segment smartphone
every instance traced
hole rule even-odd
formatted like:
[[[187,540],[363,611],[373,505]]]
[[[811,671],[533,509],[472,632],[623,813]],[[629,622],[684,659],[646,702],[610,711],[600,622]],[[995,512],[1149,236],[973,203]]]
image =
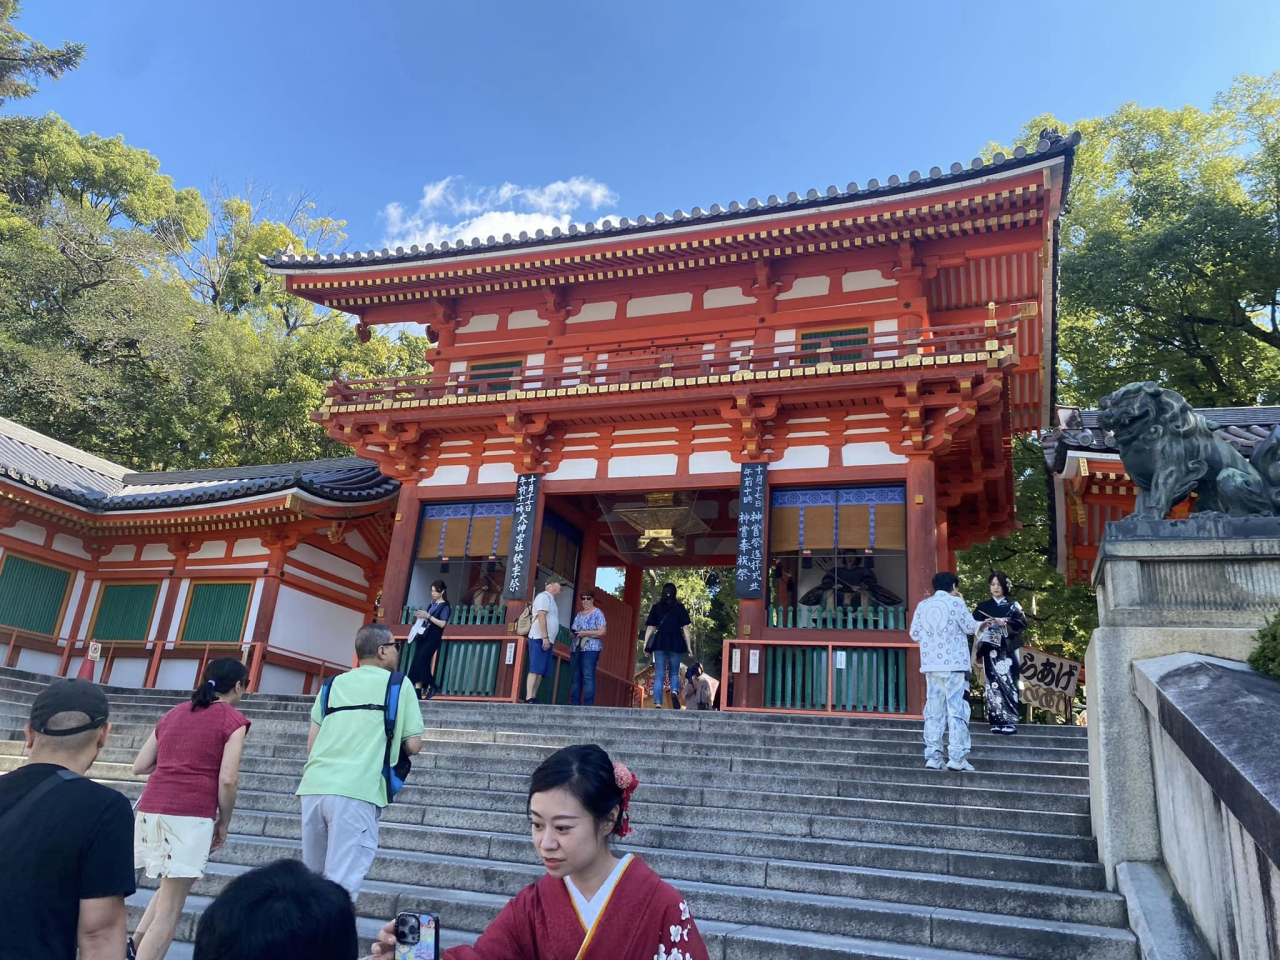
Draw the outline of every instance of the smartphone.
[[[396,939],[395,960],[440,960],[438,919],[435,915],[403,912],[395,917],[394,934]]]

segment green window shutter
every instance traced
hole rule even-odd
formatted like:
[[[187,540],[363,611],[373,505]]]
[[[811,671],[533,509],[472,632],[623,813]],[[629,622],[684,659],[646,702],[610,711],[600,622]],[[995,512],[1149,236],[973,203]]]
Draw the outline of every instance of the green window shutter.
[[[240,643],[246,614],[253,585],[245,583],[200,583],[191,585],[191,595],[181,642],[198,643]]]
[[[69,571],[23,558],[7,552],[0,562],[0,624],[40,633],[52,635],[56,631],[71,578]]]
[[[512,388],[512,378],[519,376],[523,363],[521,359],[471,363],[468,369],[467,376],[469,381],[485,381],[485,392],[505,392]],[[467,393],[479,393],[481,385],[477,383],[467,389]]]
[[[109,584],[104,586],[102,596],[91,633],[91,639],[106,641],[145,641],[160,584]]]
[[[818,364],[822,359],[820,352],[822,340],[829,340],[833,351],[829,361],[836,363],[854,362],[863,359],[864,350],[860,349],[869,343],[869,331],[866,326],[844,330],[829,331],[818,331],[800,334],[803,364]],[[803,341],[817,341],[809,345]]]

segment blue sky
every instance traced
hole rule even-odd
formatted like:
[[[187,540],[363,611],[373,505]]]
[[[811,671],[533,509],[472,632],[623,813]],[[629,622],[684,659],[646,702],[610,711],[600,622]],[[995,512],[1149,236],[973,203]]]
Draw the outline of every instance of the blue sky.
[[[1047,110],[1069,121],[1106,112],[1129,99],[1145,105],[1206,105],[1236,74],[1280,70],[1280,4],[1272,0],[1225,2],[892,3],[713,0],[566,3],[530,2],[443,3],[436,0],[154,2],[150,0],[28,0],[18,27],[46,43],[78,39],[89,47],[82,69],[13,108],[30,113],[56,111],[82,132],[117,135],[156,154],[178,185],[205,188],[215,177],[237,192],[250,180],[283,196],[305,190],[317,195],[322,208],[347,221],[351,249],[503,233],[612,215],[632,216],[869,179],[968,160],[990,140],[1008,142],[1026,119]]]

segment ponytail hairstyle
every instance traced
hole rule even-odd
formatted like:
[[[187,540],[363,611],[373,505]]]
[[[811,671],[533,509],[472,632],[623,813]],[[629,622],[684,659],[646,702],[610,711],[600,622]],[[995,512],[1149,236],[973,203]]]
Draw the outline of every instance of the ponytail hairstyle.
[[[568,746],[556,751],[538,766],[531,777],[529,800],[536,794],[563,788],[573,795],[592,816],[597,825],[611,824],[611,835],[625,838],[631,831],[628,810],[631,796],[640,782],[623,763],[613,763],[602,748],[594,744]]]
[[[436,580],[430,586],[438,592],[439,592],[441,601],[446,603],[448,602],[447,591],[447,584],[442,580]]]
[[[244,663],[235,658],[221,658],[210,661],[207,665],[200,683],[193,692],[190,699],[194,710],[205,708],[213,704],[220,694],[224,695],[230,693],[237,684],[247,680],[248,670]]]

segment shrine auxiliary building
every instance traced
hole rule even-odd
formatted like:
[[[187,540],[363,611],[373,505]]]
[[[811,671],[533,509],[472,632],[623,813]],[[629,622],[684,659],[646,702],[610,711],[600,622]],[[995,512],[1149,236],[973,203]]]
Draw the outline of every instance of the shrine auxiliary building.
[[[904,178],[746,203],[432,248],[268,260],[293,294],[357,316],[362,329],[389,323],[421,323],[434,341],[431,375],[334,384],[316,418],[339,440],[400,483],[379,613],[394,624],[427,599],[430,582],[444,579],[456,608],[442,664],[446,695],[512,699],[524,654],[507,628],[538,583],[555,573],[577,587],[561,593],[564,620],[601,565],[626,568],[625,603],[604,598],[609,622],[598,703],[630,703],[642,566],[737,565],[739,636],[725,644],[724,679],[733,682],[732,708],[920,714],[923,686],[906,628],[910,609],[960,549],[1009,531],[1014,524],[1010,437],[1049,426],[1057,233],[1077,138],[1047,132],[1033,150]]]

